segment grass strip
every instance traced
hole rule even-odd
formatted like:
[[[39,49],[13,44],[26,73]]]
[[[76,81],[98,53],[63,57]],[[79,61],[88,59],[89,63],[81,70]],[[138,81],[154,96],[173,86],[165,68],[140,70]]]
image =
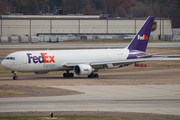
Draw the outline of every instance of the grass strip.
[[[4,96],[15,95],[21,95],[26,93],[24,93],[19,91],[9,90],[0,89],[0,96]]]

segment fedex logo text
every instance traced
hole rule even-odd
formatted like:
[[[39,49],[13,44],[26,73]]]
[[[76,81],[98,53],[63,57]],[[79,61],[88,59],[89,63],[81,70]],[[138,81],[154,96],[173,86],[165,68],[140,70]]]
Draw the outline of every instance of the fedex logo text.
[[[48,56],[47,53],[39,53],[42,55],[38,56],[32,56],[32,54],[31,53],[27,53],[28,59],[28,63],[31,63],[31,61],[34,63],[51,63],[51,62],[55,63],[54,57],[56,56]]]
[[[138,35],[138,40],[148,40],[148,36],[144,35],[142,36]]]
[[[86,68],[88,69],[84,69],[84,71],[90,71],[90,69]]]

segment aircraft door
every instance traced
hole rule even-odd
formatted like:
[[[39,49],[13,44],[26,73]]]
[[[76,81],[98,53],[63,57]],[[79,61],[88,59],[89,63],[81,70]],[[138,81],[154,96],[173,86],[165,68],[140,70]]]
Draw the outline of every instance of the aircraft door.
[[[21,69],[24,70],[28,70],[29,66],[27,63],[27,56],[24,55],[22,58],[23,62]]]
[[[26,56],[23,56],[23,65],[26,64],[27,64],[27,60]]]

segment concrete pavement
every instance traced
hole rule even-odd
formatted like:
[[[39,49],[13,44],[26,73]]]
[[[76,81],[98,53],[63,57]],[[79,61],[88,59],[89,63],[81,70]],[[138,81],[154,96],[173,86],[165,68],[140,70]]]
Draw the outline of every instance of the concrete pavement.
[[[0,112],[6,112],[39,111],[99,111],[103,111],[126,112],[131,112],[148,113],[165,114],[176,115],[180,115],[180,85],[141,85],[137,86],[131,85],[108,85],[106,86],[54,86],[55,88],[59,88],[72,90],[84,92],[85,94],[65,96],[43,97],[30,97],[8,98],[0,98]]]

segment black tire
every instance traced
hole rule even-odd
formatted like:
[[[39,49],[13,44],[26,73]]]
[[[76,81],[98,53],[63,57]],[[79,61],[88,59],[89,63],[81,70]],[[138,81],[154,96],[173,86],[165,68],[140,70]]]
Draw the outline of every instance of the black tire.
[[[70,77],[73,78],[74,77],[74,73],[70,73]]]
[[[93,78],[94,78],[94,74],[91,74],[90,77]]]
[[[18,77],[17,76],[13,76],[13,80],[18,80]]]
[[[67,73],[64,73],[63,76],[65,78],[67,78]]]
[[[67,78],[70,78],[71,76],[71,74],[69,73],[67,73]]]
[[[100,76],[96,73],[95,75],[94,73],[94,77],[97,78]]]
[[[88,74],[88,78],[91,78],[90,74],[89,76]]]

